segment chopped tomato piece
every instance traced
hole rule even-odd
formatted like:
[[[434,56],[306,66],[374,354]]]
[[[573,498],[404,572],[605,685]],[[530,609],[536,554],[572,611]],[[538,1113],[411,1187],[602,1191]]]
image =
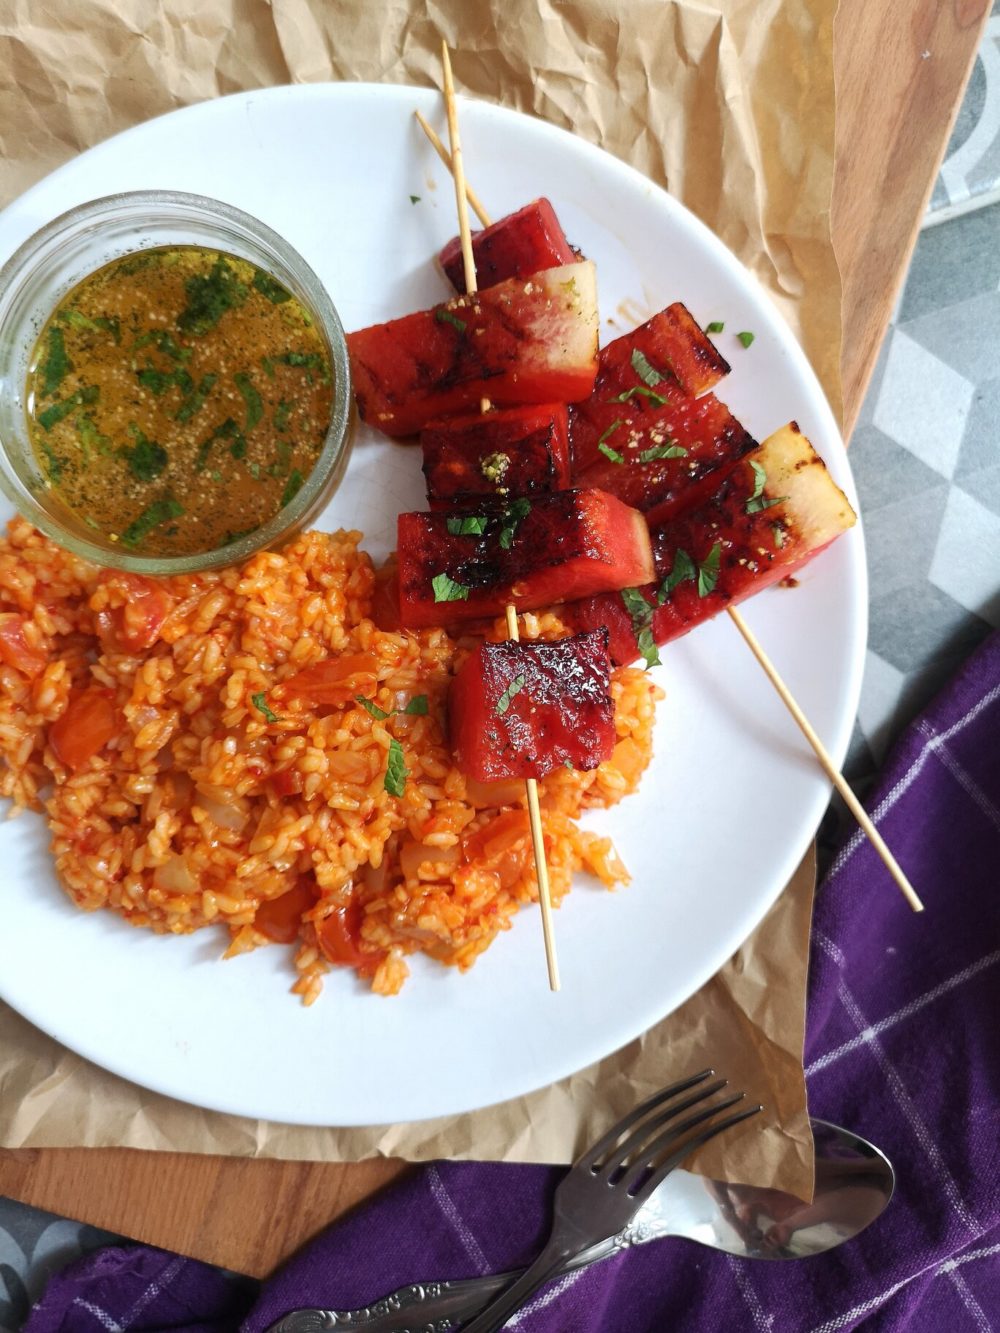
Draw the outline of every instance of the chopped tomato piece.
[[[102,749],[118,730],[119,718],[114,703],[114,693],[109,688],[91,687],[71,699],[64,713],[49,726],[48,740],[57,759],[67,768],[77,771]]]
[[[297,770],[292,768],[278,770],[270,777],[270,785],[275,794],[280,797],[286,797],[298,794],[302,791],[302,783],[301,776]]]
[[[360,653],[331,658],[308,667],[282,683],[280,687],[287,699],[298,698],[312,705],[342,706],[353,701],[357,693],[370,694],[376,685],[376,662],[372,654]]]
[[[589,771],[611,756],[615,743],[614,712],[610,692],[610,668],[606,630],[596,629],[571,638],[554,641],[484,643],[470,655],[452,683],[450,698],[450,730],[458,767],[467,776],[481,783],[530,778],[540,779],[561,765]]]
[[[295,887],[278,897],[261,902],[254,917],[254,927],[272,941],[282,943],[293,943],[298,936],[303,916],[315,903],[317,894],[316,882],[312,876],[301,875]]]
[[[572,263],[581,257],[569,243],[550,202],[543,197],[500,219],[481,231],[473,232],[472,243],[478,287],[483,289],[509,278],[524,278],[546,269]],[[463,256],[460,237],[455,237],[441,250],[438,259],[446,275],[459,292],[466,292]]]
[[[398,563],[394,553],[375,571],[375,586],[373,594],[371,616],[377,627],[384,632],[396,632],[401,628],[399,601],[398,578]]]
[[[527,281],[510,280],[473,295],[457,297],[439,306],[349,334],[347,338],[352,374],[360,415],[365,422],[391,436],[415,434],[434,418],[475,410],[484,396],[500,406],[579,401],[591,394],[597,369],[598,314],[594,265],[585,262],[548,270]]]
[[[363,916],[363,911],[360,904],[353,901],[347,905],[339,908],[315,923],[319,945],[326,959],[333,964],[359,968],[373,963],[373,954],[360,949],[360,932]]]
[[[174,599],[162,582],[143,575],[116,571],[106,573],[102,579],[102,586],[98,594],[105,602],[96,615],[98,631],[104,645],[107,649],[138,653],[147,650],[158,640],[162,627],[174,606]]]
[[[0,660],[30,678],[38,676],[45,668],[47,661],[45,654],[40,650],[29,645],[25,635],[25,618],[14,613],[0,614]]]

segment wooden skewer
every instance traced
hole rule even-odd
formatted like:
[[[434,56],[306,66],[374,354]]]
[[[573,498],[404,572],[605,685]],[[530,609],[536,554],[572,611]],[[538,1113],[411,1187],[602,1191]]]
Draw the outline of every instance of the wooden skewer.
[[[420,111],[416,110],[414,114],[416,119],[445,166],[452,172],[452,159],[448,149]],[[490,218],[478,196],[466,181],[465,188],[465,197],[484,226],[490,226]]]
[[[442,57],[445,97],[451,153],[448,159],[455,189],[466,289],[471,294],[478,290],[468,213],[468,201],[450,56],[447,43],[442,42]],[[527,778],[525,787],[538,887],[549,984],[552,992],[561,989],[554,939],[551,898],[537,785],[535,778]],[[508,604],[505,610],[509,638],[519,642],[519,631],[516,608]],[[481,411],[489,412],[490,402],[485,398],[481,400]],[[442,144],[439,151],[445,151]]]
[[[821,766],[842,798],[861,829],[868,838],[910,906],[916,913],[924,910],[923,903],[881,835],[834,763],[825,746],[770,659],[739,612],[734,607],[728,607],[728,614],[742,636],[814,752]],[[455,177],[453,159],[439,138],[418,111],[416,117],[444,163]],[[474,204],[477,214],[485,226],[491,225],[491,219],[484,209]],[[474,192],[465,184],[463,171],[462,185],[471,203]]]
[[[837,768],[823,743],[768,656],[738,610],[728,606],[728,614],[813,750],[821,766],[848,807],[859,826],[868,838],[911,907],[916,912],[924,911],[924,905],[884,840],[841,773]]]

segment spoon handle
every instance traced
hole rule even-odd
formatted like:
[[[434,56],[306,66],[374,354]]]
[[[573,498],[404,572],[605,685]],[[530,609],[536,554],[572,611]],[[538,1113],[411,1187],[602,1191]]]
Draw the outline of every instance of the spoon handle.
[[[516,1270],[505,1273],[449,1282],[418,1283],[402,1288],[367,1307],[352,1311],[305,1309],[292,1311],[267,1329],[265,1333],[319,1333],[323,1330],[338,1330],[342,1333],[448,1333],[459,1328],[479,1313],[504,1288],[508,1286],[526,1270]],[[616,1238],[591,1247],[563,1263],[553,1277],[559,1277],[607,1257],[623,1246]]]

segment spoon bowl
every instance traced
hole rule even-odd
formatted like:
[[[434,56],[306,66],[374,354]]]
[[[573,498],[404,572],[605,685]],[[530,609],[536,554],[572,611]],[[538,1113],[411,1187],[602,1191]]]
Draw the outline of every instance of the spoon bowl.
[[[883,1212],[894,1192],[895,1176],[891,1163],[877,1147],[852,1132],[816,1118],[811,1121],[815,1147],[815,1192],[811,1204],[783,1191],[714,1181],[683,1170],[673,1171],[633,1225],[643,1233],[635,1241],[667,1236],[680,1237],[744,1258],[775,1260],[799,1259],[829,1251],[860,1233]]]

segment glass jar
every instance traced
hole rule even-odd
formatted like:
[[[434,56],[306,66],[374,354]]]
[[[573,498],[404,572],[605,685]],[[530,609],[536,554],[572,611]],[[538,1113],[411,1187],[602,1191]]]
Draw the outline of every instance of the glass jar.
[[[350,449],[351,386],[345,334],[337,311],[317,276],[296,251],[269,227],[237,208],[203,196],[169,191],[142,191],[109,196],[78,206],[53,220],[28,239],[0,270],[0,488],[30,522],[63,547],[96,564],[160,576],[204,570],[241,562],[256,551],[283,543],[313,520],[330,499],[344,474]],[[43,327],[67,292],[103,265],[127,255],[156,247],[198,246],[222,251],[250,262],[285,286],[310,314],[327,347],[333,380],[331,419],[320,454],[298,493],[263,526],[220,549],[177,556],[144,556],[130,552],[93,531],[56,500],[41,471],[28,434],[25,396],[30,358]]]

